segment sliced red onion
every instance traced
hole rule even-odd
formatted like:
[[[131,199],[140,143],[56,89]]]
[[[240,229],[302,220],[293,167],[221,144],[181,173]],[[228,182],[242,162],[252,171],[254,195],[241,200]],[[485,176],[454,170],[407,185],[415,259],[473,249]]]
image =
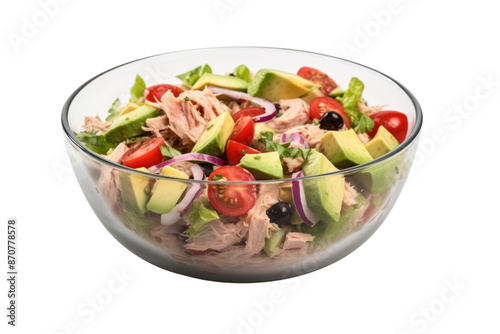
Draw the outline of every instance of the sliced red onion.
[[[206,86],[210,91],[215,94],[221,94],[225,95],[234,99],[240,100],[242,99],[250,101],[258,105],[262,106],[265,110],[264,114],[252,117],[252,118],[255,123],[264,122],[268,121],[274,118],[277,114],[277,110],[275,105],[270,101],[260,98],[249,95],[249,94],[238,91],[211,86]]]
[[[181,219],[186,213],[194,201],[196,199],[200,196],[201,192],[201,184],[197,183],[193,183],[190,188],[186,193],[182,200],[169,212],[161,215],[161,225],[170,225],[175,223]],[[205,180],[205,175],[202,169],[199,165],[195,164],[190,168],[193,174],[193,178],[199,180]]]
[[[309,149],[310,147],[308,142],[304,136],[298,133],[293,133],[289,134],[283,133],[280,139],[279,143],[282,144],[288,142],[290,142],[289,148],[294,148],[294,147],[298,148],[302,148]]]
[[[309,208],[306,201],[302,180],[296,180],[292,182],[292,195],[295,207],[299,215],[306,224],[310,226],[313,226],[320,220]],[[304,172],[300,171],[293,174],[292,178],[302,177]]]
[[[222,159],[210,155],[199,153],[189,153],[174,157],[157,165],[153,166],[149,168],[150,172],[155,173],[159,172],[163,167],[182,161],[198,161],[205,162],[213,164],[217,166],[222,166],[227,165],[227,162]]]

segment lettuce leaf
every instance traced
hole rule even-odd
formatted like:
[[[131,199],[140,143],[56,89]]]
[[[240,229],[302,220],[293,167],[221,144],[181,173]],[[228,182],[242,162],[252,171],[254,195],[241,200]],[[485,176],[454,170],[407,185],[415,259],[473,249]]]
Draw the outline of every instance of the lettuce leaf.
[[[142,97],[143,93],[146,88],[146,85],[143,79],[138,75],[136,75],[135,82],[131,89],[130,88],[131,96],[130,102],[137,102],[138,99]]]
[[[78,140],[84,143],[88,148],[96,153],[101,154],[106,154],[111,149],[115,148],[119,143],[109,143],[103,135],[98,135],[96,130],[90,131],[92,132],[83,131],[79,133],[74,133]]]
[[[370,131],[373,129],[374,123],[372,119],[365,114],[361,112],[357,109],[357,105],[361,98],[364,90],[364,84],[356,77],[354,77],[350,80],[348,88],[343,95],[344,96],[337,97],[337,100],[341,102],[344,107],[345,111],[350,118],[351,126],[354,130],[363,134],[366,130]]]
[[[234,71],[234,75],[239,78],[248,82],[249,82],[252,80],[251,76],[250,71],[247,66],[246,66],[242,64],[238,66],[237,66]]]
[[[108,115],[109,114],[106,119],[106,121],[111,122],[113,122],[118,116],[123,109],[121,106],[119,98],[117,98],[113,103],[111,107],[108,111]]]
[[[219,216],[216,210],[214,209],[206,198],[204,198],[195,200],[183,218],[190,223],[190,227],[182,233],[184,235],[194,237],[200,235],[203,231],[207,223],[213,220],[219,219]]]
[[[212,73],[212,70],[208,64],[206,64],[202,66],[201,65],[185,73],[175,76],[190,86],[193,86],[200,77],[205,73]]]

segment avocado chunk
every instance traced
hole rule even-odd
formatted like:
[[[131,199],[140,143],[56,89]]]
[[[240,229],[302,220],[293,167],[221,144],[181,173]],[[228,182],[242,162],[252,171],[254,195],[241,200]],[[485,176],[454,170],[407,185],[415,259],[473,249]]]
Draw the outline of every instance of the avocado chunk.
[[[281,253],[282,251],[280,247],[284,241],[286,234],[291,231],[291,226],[284,226],[278,230],[271,233],[270,237],[265,240],[265,244],[264,249],[268,256],[275,256]]]
[[[240,162],[237,166],[247,169],[254,176],[256,180],[281,179],[283,178],[283,170],[279,156],[279,152],[267,152],[269,153],[249,154],[245,154],[242,158]]]
[[[330,161],[332,163],[338,168],[346,168],[365,163],[374,160],[358,137],[353,129],[346,131],[328,131],[321,139],[325,154]]]
[[[150,180],[146,177],[142,176],[124,172],[119,172],[119,176],[121,192],[124,208],[126,210],[132,212],[136,212],[144,214],[146,211],[146,205],[148,201],[150,196],[149,188]],[[142,167],[135,169],[144,172],[149,172],[147,168]]]
[[[255,75],[248,87],[248,93],[253,96],[257,96],[271,101],[276,102],[282,99],[288,99],[297,98],[308,93],[315,87],[317,87],[314,83],[297,75],[272,69],[260,69]]]
[[[171,211],[177,203],[187,186],[186,182],[170,180],[158,180],[156,186],[153,191],[151,198],[147,204],[147,209],[158,214],[164,214]],[[169,166],[166,166],[161,170],[160,175],[185,179],[189,179],[188,175]]]
[[[376,135],[372,139],[369,143],[365,144],[366,149],[367,149],[371,156],[375,159],[384,155],[399,146],[399,142],[395,138],[385,127],[381,125],[377,131]]]
[[[132,111],[137,109],[141,106],[135,103],[131,102],[130,102],[123,108],[119,114],[119,116],[121,116],[131,112]]]
[[[234,128],[234,120],[228,112],[224,112],[209,122],[207,126],[193,148],[191,153],[201,153],[219,157],[225,150],[226,144]]]
[[[117,143],[122,141],[125,139],[139,135],[145,132],[142,128],[145,124],[146,119],[156,117],[159,115],[157,109],[146,105],[144,105],[130,112],[120,116],[115,120],[103,135],[107,141]]]
[[[344,177],[340,175],[334,175],[330,176],[324,176],[303,181],[304,191],[307,204],[313,213],[323,222],[328,224],[338,222],[342,206],[342,202],[344,195]],[[304,175],[307,176],[318,175],[333,172],[338,170],[323,154],[315,150],[311,150],[311,152],[302,166]]]
[[[361,184],[365,188],[366,188],[373,194],[379,194],[383,192],[389,188],[396,183],[397,179],[398,171],[401,165],[402,157],[395,157],[391,159],[380,163],[370,167],[360,173],[355,175],[357,182]]]
[[[310,92],[300,97],[303,100],[308,104],[310,105],[313,99],[314,99],[317,97],[321,97],[325,96],[318,87],[314,87]]]
[[[240,78],[231,76],[222,75],[218,75],[210,73],[205,73],[200,77],[192,87],[193,90],[202,90],[206,86],[215,86],[229,89],[242,91],[246,91],[248,86],[248,82]]]

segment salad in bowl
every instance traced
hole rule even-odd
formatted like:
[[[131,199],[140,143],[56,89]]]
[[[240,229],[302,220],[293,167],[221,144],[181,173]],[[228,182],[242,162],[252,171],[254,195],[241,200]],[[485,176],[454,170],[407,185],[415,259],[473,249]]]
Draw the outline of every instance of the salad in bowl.
[[[84,164],[79,152],[76,170],[84,166],[96,188],[88,202],[101,201],[96,212],[111,233],[137,254],[166,269],[192,276],[223,281],[258,281],[290,277],[317,269],[344,256],[362,243],[381,223],[394,203],[408,174],[414,152],[414,145],[421,118],[417,102],[409,95],[417,114],[392,108],[390,100],[370,105],[363,92],[369,89],[361,75],[353,75],[341,86],[335,75],[311,62],[294,70],[271,67],[257,68],[246,62],[216,73],[212,64],[200,62],[196,67],[180,69],[170,81],[149,84],[140,74],[126,78],[131,86],[129,99],[112,98],[105,111],[84,113],[79,129],[71,128],[63,115],[63,124],[71,129],[69,151],[85,151]],[[304,269],[304,264],[312,259],[315,264]],[[73,96],[65,107],[70,110]]]

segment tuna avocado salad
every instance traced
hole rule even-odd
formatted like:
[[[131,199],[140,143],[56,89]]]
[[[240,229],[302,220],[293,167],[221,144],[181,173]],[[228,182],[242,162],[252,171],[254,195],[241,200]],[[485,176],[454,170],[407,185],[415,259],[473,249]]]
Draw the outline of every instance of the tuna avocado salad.
[[[221,258],[225,261],[261,258],[296,258],[323,244],[332,242],[362,227],[370,213],[384,200],[400,173],[396,162],[387,164],[381,168],[352,177],[336,174],[323,178],[300,178],[324,174],[367,163],[392,151],[405,140],[408,130],[408,120],[404,113],[369,105],[363,97],[364,83],[356,77],[352,77],[347,86],[341,88],[329,75],[310,67],[301,67],[296,74],[272,69],[261,69],[253,73],[243,64],[228,74],[214,74],[209,65],[202,65],[177,76],[180,81],[148,86],[138,74],[127,102],[115,99],[105,120],[95,116],[85,116],[83,131],[74,134],[89,149],[115,163],[148,173],[172,177],[156,179],[103,167],[99,181],[103,195],[128,228],[160,246],[191,258]],[[231,185],[222,181],[254,181],[271,180],[267,182]],[[215,181],[210,183],[188,181],[189,179]]]

